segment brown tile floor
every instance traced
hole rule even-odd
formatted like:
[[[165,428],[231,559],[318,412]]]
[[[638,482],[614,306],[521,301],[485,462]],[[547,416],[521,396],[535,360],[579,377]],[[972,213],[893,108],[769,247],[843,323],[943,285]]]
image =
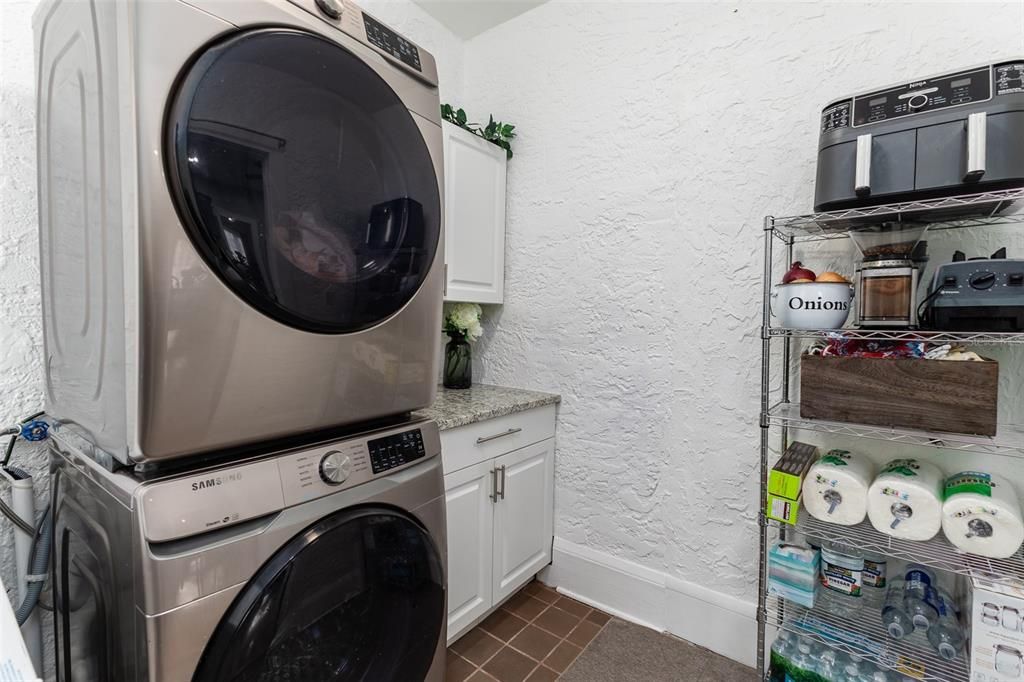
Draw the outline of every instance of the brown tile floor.
[[[446,682],[554,682],[567,669],[610,620],[609,615],[561,595],[541,583],[533,581],[508,600],[502,607],[449,647]]]

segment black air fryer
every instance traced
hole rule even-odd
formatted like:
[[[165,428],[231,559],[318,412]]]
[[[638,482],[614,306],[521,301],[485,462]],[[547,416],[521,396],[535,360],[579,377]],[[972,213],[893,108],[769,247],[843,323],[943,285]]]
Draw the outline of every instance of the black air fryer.
[[[837,100],[822,111],[815,193],[815,211],[826,211],[1005,189],[1024,185],[1024,57],[909,82]]]

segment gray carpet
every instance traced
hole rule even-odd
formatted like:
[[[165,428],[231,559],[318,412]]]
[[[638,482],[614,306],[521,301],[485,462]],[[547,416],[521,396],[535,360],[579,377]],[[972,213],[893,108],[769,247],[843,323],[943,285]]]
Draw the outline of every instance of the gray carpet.
[[[696,681],[751,682],[757,679],[755,670],[685,641],[624,621],[613,619],[589,645],[570,668],[559,678],[559,682],[692,682]]]

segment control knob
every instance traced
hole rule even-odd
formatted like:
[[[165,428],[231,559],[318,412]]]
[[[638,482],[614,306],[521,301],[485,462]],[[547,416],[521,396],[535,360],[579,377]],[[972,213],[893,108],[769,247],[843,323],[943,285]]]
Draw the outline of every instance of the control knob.
[[[319,469],[320,476],[324,482],[330,485],[339,485],[347,479],[351,472],[352,465],[350,457],[338,451],[330,451],[323,456],[320,462]]]
[[[976,290],[985,290],[990,288],[995,284],[996,276],[993,272],[979,272],[971,276],[969,280],[969,285]]]
[[[342,16],[342,9],[338,0],[315,0],[315,3],[322,13],[328,17],[335,20],[340,20]]]
[[[924,106],[928,103],[928,99],[927,95],[921,94],[915,94],[908,100],[908,104],[911,109],[919,109]]]

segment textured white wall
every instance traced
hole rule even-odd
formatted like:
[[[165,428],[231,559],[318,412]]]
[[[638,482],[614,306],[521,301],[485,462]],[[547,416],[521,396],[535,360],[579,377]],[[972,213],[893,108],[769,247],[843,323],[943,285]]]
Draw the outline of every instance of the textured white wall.
[[[39,410],[43,400],[41,358],[42,333],[41,324],[37,233],[34,58],[31,16],[36,4],[34,0],[0,0],[0,426]],[[438,60],[442,97],[457,100],[462,92],[462,41],[409,0],[370,0],[360,5],[431,51]],[[45,505],[47,494],[45,473],[47,466],[45,447],[21,445],[17,451],[15,462],[36,474],[39,509]],[[5,585],[11,588],[15,585],[11,530],[8,523],[0,519],[0,567]],[[47,646],[47,677],[53,679],[52,646]],[[51,641],[52,627],[48,617],[44,623],[44,633]],[[7,500],[7,490],[0,490]]]
[[[476,108],[517,124],[519,135],[508,173],[506,304],[488,311],[487,330],[478,350],[477,376],[486,382],[548,388],[562,393],[556,464],[557,536],[744,599],[755,599],[760,294],[763,214],[807,213],[812,201],[819,110],[831,97],[1024,52],[1022,3],[702,3],[562,2],[555,0],[467,42],[464,86]]]

